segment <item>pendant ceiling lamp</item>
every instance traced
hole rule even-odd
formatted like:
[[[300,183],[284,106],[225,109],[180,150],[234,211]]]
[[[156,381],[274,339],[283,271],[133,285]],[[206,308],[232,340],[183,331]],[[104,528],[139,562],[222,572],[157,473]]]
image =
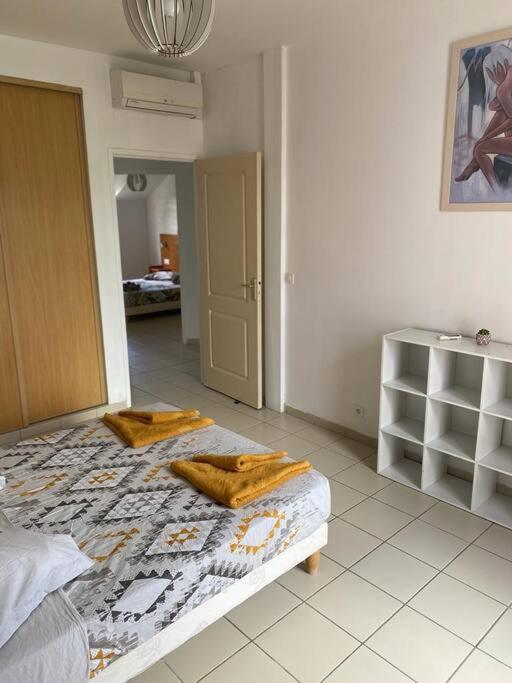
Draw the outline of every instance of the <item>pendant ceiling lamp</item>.
[[[132,192],[142,192],[146,189],[147,185],[147,176],[144,174],[129,174],[127,177],[127,184],[129,188]]]
[[[180,57],[189,55],[199,49],[205,42],[211,30],[214,12],[214,0],[123,0],[123,6],[127,22],[132,32],[139,42],[152,52],[167,57]]]

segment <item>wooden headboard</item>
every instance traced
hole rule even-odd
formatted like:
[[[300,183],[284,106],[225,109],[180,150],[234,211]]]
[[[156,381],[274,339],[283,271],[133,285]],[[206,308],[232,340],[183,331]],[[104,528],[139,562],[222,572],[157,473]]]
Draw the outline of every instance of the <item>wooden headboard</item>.
[[[161,264],[174,271],[179,272],[179,239],[177,234],[160,234]]]

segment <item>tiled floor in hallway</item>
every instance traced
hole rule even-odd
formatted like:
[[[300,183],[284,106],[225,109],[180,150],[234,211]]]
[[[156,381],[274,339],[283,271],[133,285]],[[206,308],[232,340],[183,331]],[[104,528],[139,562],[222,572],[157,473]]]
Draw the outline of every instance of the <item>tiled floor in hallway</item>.
[[[373,449],[293,417],[268,410],[256,411],[200,385],[198,349],[181,344],[180,316],[172,315],[132,321],[128,326],[134,405],[142,405],[162,400],[181,407],[196,407],[221,425],[275,449],[285,449],[295,458],[307,457],[331,482],[333,516],[330,521],[329,544],[324,548],[318,577],[310,577],[298,566],[136,678],[137,683],[247,683],[300,681],[304,683],[396,683],[414,680],[420,683],[512,683],[512,657],[509,638],[512,627],[512,532],[376,475]]]

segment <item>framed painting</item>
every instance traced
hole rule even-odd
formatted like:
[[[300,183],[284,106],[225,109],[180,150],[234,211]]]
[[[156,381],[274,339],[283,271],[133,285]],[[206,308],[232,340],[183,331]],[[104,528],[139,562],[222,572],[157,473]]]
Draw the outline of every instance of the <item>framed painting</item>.
[[[445,144],[441,209],[446,210],[512,210],[512,28],[459,41],[452,45]]]

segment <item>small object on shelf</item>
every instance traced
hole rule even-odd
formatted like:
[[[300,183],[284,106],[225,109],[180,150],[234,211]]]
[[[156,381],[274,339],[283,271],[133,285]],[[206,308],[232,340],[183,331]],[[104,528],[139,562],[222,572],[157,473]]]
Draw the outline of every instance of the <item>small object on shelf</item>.
[[[439,341],[457,341],[461,339],[463,335],[456,333],[458,334],[441,334],[437,335],[437,337]]]
[[[491,339],[491,335],[490,331],[484,328],[482,328],[477,332],[476,337],[476,343],[479,345],[487,345],[490,343]]]

